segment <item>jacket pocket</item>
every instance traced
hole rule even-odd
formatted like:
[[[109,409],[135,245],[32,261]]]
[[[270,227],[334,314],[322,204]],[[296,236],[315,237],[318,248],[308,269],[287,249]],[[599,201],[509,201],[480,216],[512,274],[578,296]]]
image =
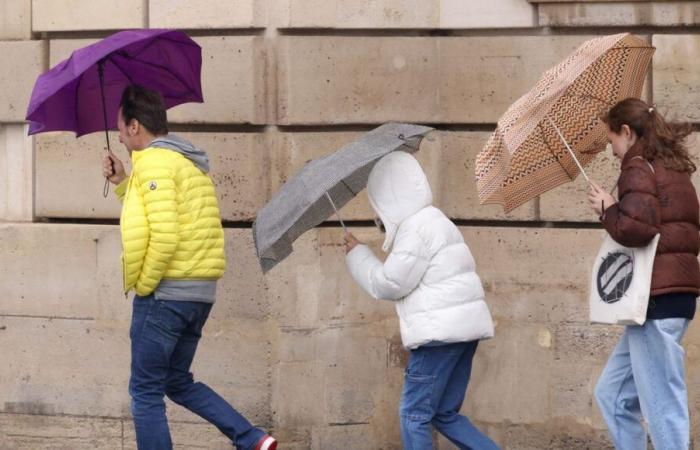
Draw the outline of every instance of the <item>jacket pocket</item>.
[[[433,418],[435,409],[433,398],[434,398],[434,389],[436,377],[433,375],[423,375],[407,373],[406,372],[400,410],[401,417],[413,420],[428,421]]]

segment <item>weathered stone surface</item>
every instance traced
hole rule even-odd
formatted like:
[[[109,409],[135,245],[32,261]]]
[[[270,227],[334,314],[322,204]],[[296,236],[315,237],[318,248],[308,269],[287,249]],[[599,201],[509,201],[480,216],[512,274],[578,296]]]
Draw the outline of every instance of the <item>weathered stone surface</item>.
[[[487,5],[477,2],[465,2],[458,0],[427,0],[418,2],[410,0],[353,1],[285,0],[274,6],[279,10],[277,23],[280,28],[335,28],[339,29],[396,28],[510,28],[534,26],[535,9],[524,0],[495,0]]]
[[[535,220],[537,198],[509,213],[505,214],[501,205],[481,205],[477,194],[475,175],[475,162],[477,154],[481,151],[489,137],[491,133],[481,132],[440,132],[438,136],[438,149],[434,150],[434,146],[427,146],[426,150],[434,153],[429,158],[438,169],[429,172],[432,189],[439,199],[436,204],[451,218],[464,219],[495,220]]]
[[[32,0],[32,28],[34,32],[47,31],[100,30],[110,30],[130,28],[142,28],[146,26],[146,14],[145,3],[141,0],[124,0],[120,2],[113,2],[106,0]]]
[[[18,414],[0,414],[0,448],[10,450],[33,450],[41,448],[56,450],[113,450],[122,447],[122,421],[114,419]]]
[[[232,2],[225,0],[211,0],[204,2],[193,0],[150,0],[148,6],[150,27],[155,28],[202,29],[249,28],[264,26],[265,19],[264,14],[265,2],[258,0],[248,0]]]
[[[128,413],[128,394],[126,388],[129,370],[128,325],[124,322],[102,322],[75,319],[71,320],[0,316],[0,325],[3,344],[6,348],[12,348],[15,356],[0,368],[0,403],[3,412],[31,414],[63,414],[87,416],[104,416],[121,417]],[[83,347],[88,340],[90,351]]]
[[[583,320],[582,323],[565,323],[557,324],[554,335],[555,356],[558,360],[569,361],[586,361],[603,365],[607,360],[620,337],[621,327],[616,327],[601,325],[592,325]]]
[[[0,41],[0,54],[5,62],[12,62],[0,65],[0,85],[4,87],[0,92],[0,122],[23,122],[26,114],[35,80],[45,68],[46,41]]]
[[[679,120],[700,121],[700,86],[700,61],[695,57],[700,51],[700,36],[694,35],[667,35],[655,34],[653,38],[653,45],[657,48],[653,62],[653,95],[654,101],[669,118],[675,118]]]
[[[0,221],[32,221],[34,214],[34,137],[27,137],[28,127],[18,124],[0,125]]]
[[[26,40],[31,38],[31,0],[5,0],[0,6],[0,40],[19,40],[24,39]]]
[[[204,100],[204,104],[187,104],[178,106],[169,111],[169,119],[175,123],[243,123],[262,124],[266,123],[266,98],[265,81],[266,73],[265,48],[264,39],[259,36],[224,36],[222,37],[198,37],[193,39],[203,48],[202,84]]]
[[[347,424],[341,425],[313,428],[312,435],[311,450],[320,450],[332,448],[350,448],[360,450],[371,450],[377,448],[377,442],[373,438],[370,426],[363,424]],[[382,448],[394,449],[399,447],[392,446]]]
[[[99,262],[105,262],[98,254],[102,245],[100,239],[116,232],[115,227],[83,226],[70,225],[54,227],[43,225],[0,225],[0,284],[2,288],[0,307],[0,315],[85,318],[94,319],[101,317],[100,300],[106,296],[106,301],[119,301],[119,294],[112,296],[100,291],[100,284],[97,279]],[[119,266],[119,253],[113,256],[113,265]],[[109,250],[118,252],[121,247],[107,246]]]
[[[536,10],[525,0],[498,0],[491,2],[465,2],[461,0],[440,0],[440,28],[519,28],[536,26]]]
[[[609,3],[586,2],[546,4],[538,5],[539,25],[544,26],[560,27],[575,26],[690,26],[700,24],[700,7],[697,3],[690,1],[673,1],[651,2],[627,1],[629,2]]]
[[[603,367],[593,364],[587,359],[578,361],[575,355],[568,355],[567,360],[556,360],[551,380],[552,382],[551,388],[553,392],[552,399],[552,417],[569,417],[581,425],[595,426],[592,418],[596,415],[593,405],[595,401],[593,392],[602,368]]]
[[[539,201],[539,219],[546,221],[566,221],[599,222],[599,218],[591,209],[588,200],[588,193],[590,188],[583,175],[579,175],[574,181],[560,186],[540,196]],[[612,154],[610,147],[600,153],[592,163],[586,168],[586,172],[592,180],[608,191],[612,190],[615,186],[620,172],[620,163]]]
[[[0,316],[0,331],[4,343],[14,349],[16,356],[0,369],[0,404],[3,412],[35,414],[63,414],[106,417],[123,417],[129,415],[129,398],[127,390],[130,356],[127,319],[116,321],[101,321]],[[193,369],[196,376],[229,399],[254,422],[270,423],[268,380],[266,376],[269,363],[264,356],[269,345],[259,324],[230,320],[208,322]],[[201,420],[181,407],[171,407],[169,413],[174,420]],[[84,347],[86,340],[90,341],[91,351],[86,353]],[[31,334],[31,341],[25,338]]]
[[[102,160],[106,146],[103,134],[93,134],[77,139],[70,133],[48,133],[37,136],[37,164],[36,215],[43,217],[119,218],[121,206],[112,193],[106,200],[101,191],[105,180],[101,174]],[[269,194],[268,175],[268,154],[263,135],[255,133],[177,133],[208,152],[212,168],[211,175],[216,185],[223,220],[243,220],[252,221]],[[117,133],[111,133],[110,141],[113,153],[128,165],[126,171],[130,172],[128,154],[118,140]],[[111,193],[115,186],[110,186]]]
[[[24,315],[40,317],[117,321],[130,320],[130,301],[125,300],[122,284],[122,270],[119,257],[122,249],[118,226],[60,225],[28,225],[0,224],[0,284],[3,288],[0,297],[0,315]],[[270,295],[267,282],[255,260],[255,253],[250,230],[230,229],[225,232],[228,269],[218,286],[218,302],[212,313],[213,320],[254,320],[263,321],[271,314]],[[40,273],[42,282],[36,281]]]
[[[216,428],[212,425],[207,423],[191,423],[176,421],[169,421],[171,436],[174,450],[229,450],[233,447],[231,441]],[[124,428],[123,450],[137,450],[135,430],[132,421],[124,421]]]
[[[514,424],[507,426],[504,450],[539,450],[543,449],[554,450],[568,450],[572,449],[589,450],[610,450],[614,448],[607,435],[607,431],[601,430],[592,430],[588,426],[578,424],[567,419],[552,421],[543,424],[529,425]]]
[[[53,67],[62,61],[70,57],[72,52],[92,44],[98,42],[98,39],[52,39],[48,41],[49,51],[49,66]]]
[[[510,104],[532,87],[544,71],[557,63],[585,40],[582,36],[532,37],[453,37],[436,38],[416,37],[332,37],[288,36],[280,39],[278,53],[278,119],[281,124],[379,123],[394,120],[426,122],[494,123]]]
[[[602,230],[496,228],[464,227],[462,231],[477,263],[476,267],[486,291],[486,298],[492,312],[497,319],[532,322],[560,322],[565,321],[588,322],[588,290],[591,266],[604,235]],[[572,243],[576,244],[572,252]]]
[[[464,406],[468,416],[474,419],[489,422],[535,423],[547,421],[551,416],[551,401],[553,393],[550,387],[553,370],[553,351],[541,339],[542,331],[546,324],[528,323],[520,324],[497,319],[495,339],[481,342],[474,360],[469,388],[469,396]]]
[[[40,134],[36,138],[36,158],[35,162],[36,192],[35,213],[37,217],[84,218],[119,218],[121,206],[114,193],[114,185],[110,184],[108,197],[104,199],[103,190],[105,179],[102,175],[102,159],[107,147],[104,134],[96,133],[76,139],[72,133],[57,132]],[[125,163],[127,171],[131,171],[128,154],[118,139],[118,134],[113,131],[110,135],[110,145],[113,153]]]

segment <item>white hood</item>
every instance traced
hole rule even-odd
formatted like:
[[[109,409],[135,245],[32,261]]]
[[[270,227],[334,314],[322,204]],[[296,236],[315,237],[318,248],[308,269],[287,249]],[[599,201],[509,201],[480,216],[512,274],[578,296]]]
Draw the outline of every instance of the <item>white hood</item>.
[[[433,196],[426,176],[417,160],[411,154],[401,151],[395,151],[381,158],[375,165],[370,173],[367,186],[369,201],[386,228],[386,238],[382,249],[387,253],[391,250],[398,228],[405,220],[433,203]]]

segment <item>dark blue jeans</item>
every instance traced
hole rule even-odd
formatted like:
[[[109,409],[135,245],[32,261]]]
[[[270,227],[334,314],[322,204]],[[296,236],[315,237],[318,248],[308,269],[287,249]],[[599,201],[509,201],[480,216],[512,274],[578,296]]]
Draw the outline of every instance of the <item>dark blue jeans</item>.
[[[152,295],[145,297],[135,296],[133,303],[133,313],[130,333],[132,357],[129,390],[132,400],[131,407],[139,450],[171,450],[172,446],[165,409],[164,395],[215,425],[224,434],[240,449],[252,449],[263,436],[264,432],[254,427],[219,395],[203,383],[194,382],[190,369],[203,328],[212,306],[206,303],[177,301],[158,301]]]
[[[411,351],[406,373],[400,408],[401,434],[405,450],[432,450],[432,438],[431,425],[460,449],[475,450],[499,450],[487,436],[483,434],[464,416],[459,414],[465,395],[471,372],[472,360],[479,341],[420,347]]]

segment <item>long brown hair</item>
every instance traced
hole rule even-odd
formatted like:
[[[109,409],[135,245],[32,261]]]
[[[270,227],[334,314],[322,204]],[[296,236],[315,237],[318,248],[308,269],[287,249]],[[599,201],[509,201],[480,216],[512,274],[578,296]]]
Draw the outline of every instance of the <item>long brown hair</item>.
[[[667,122],[657,110],[638,98],[627,98],[617,104],[605,115],[601,119],[615,133],[620,133],[622,126],[626,124],[635,132],[643,147],[644,157],[649,160],[660,160],[666,168],[678,171],[691,173],[695,172],[696,167],[689,153],[686,142],[687,138],[692,132],[692,126],[688,123]]]

